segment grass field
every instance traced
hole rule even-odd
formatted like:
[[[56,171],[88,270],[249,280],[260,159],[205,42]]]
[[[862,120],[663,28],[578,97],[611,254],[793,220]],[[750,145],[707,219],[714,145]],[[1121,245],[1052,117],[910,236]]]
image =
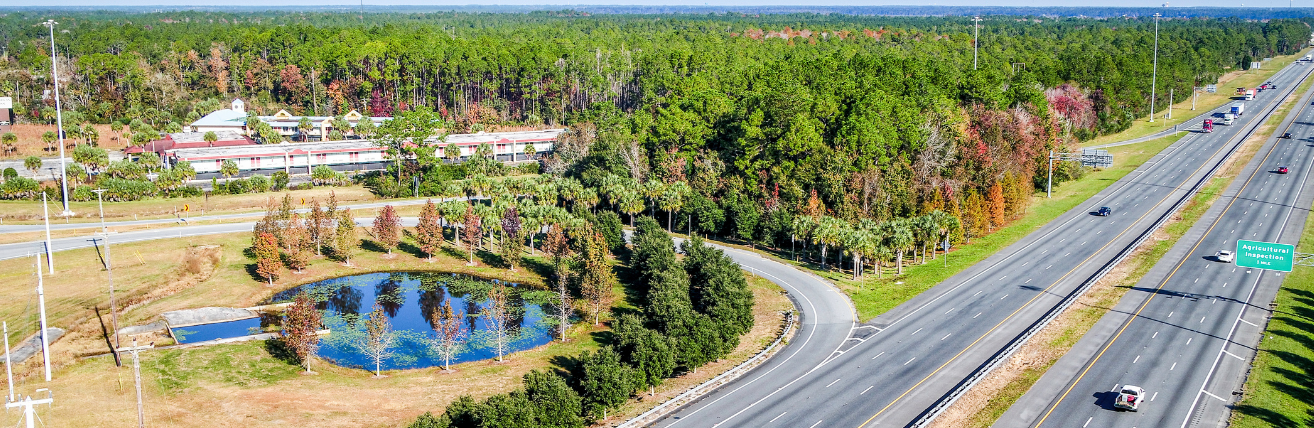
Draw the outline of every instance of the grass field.
[[[1136,138],[1162,131],[1173,127],[1197,116],[1202,113],[1232,102],[1235,95],[1235,89],[1239,87],[1254,88],[1267,81],[1278,71],[1304,55],[1307,50],[1293,55],[1276,57],[1263,64],[1263,68],[1227,73],[1219,79],[1216,93],[1201,92],[1195,101],[1196,110],[1191,110],[1192,101],[1190,97],[1172,106],[1173,118],[1163,118],[1168,111],[1163,105],[1156,112],[1155,122],[1150,123],[1147,116],[1136,119],[1129,129],[1119,133],[1102,136],[1082,143],[1083,146],[1092,146]]]
[[[573,357],[606,341],[605,327],[582,322],[573,326],[567,343],[558,342],[512,355],[507,363],[474,362],[458,365],[455,374],[443,374],[434,369],[390,371],[387,378],[374,379],[369,372],[317,363],[312,366],[320,375],[301,376],[296,365],[281,359],[275,348],[262,342],[212,346],[194,349],[164,349],[142,353],[148,426],[223,427],[244,424],[330,427],[403,426],[423,411],[439,412],[460,394],[483,397],[517,388],[522,375],[532,369],[560,369]],[[287,272],[271,287],[251,276],[252,261],[244,252],[251,235],[241,233],[117,245],[112,248],[120,327],[155,321],[160,313],[170,310],[211,306],[246,307],[260,303],[275,292],[320,279],[376,271],[428,271],[461,272],[535,287],[542,283],[543,262],[538,257],[526,256],[525,266],[514,273],[496,265],[498,256],[481,253],[478,266],[465,267],[465,253],[449,248],[429,263],[408,243],[391,256],[367,249],[357,250],[350,267],[318,257],[301,275]],[[47,426],[85,427],[127,425],[136,418],[131,369],[114,367],[102,329],[109,329],[107,280],[95,248],[56,253],[56,274],[44,277],[49,324],[70,330],[68,334],[52,345],[54,381],[47,384],[40,379],[40,357],[15,366],[20,392],[31,393],[36,388],[51,388],[57,399],[52,409],[39,411]],[[643,395],[631,401],[612,417],[634,415],[749,358],[776,338],[784,312],[793,307],[776,285],[750,275],[750,284],[756,300],[755,325],[729,357],[667,382],[651,396]],[[34,259],[0,260],[0,318],[9,321],[11,343],[36,332]],[[141,341],[169,345],[167,337],[141,337]],[[632,303],[619,301],[617,307],[632,307]],[[16,422],[16,413],[1,419]],[[618,287],[617,296],[629,295]]]
[[[936,421],[935,427],[989,427],[1019,398],[1103,316],[1116,305],[1129,288],[1135,285],[1200,218],[1221,196],[1269,138],[1295,103],[1288,101],[1280,107],[1243,145],[1209,182],[1161,229],[1129,258],[1096,284],[1069,309],[1052,322],[1025,345],[1002,367],[996,370],[958,401]],[[1291,99],[1298,99],[1314,80],[1302,84]]]
[[[1314,268],[1299,265],[1286,279],[1276,297],[1277,308],[1268,324],[1245,386],[1243,398],[1233,408],[1231,426],[1240,428],[1259,427],[1314,427]],[[1296,251],[1304,253],[1314,253],[1314,221],[1307,221]]]

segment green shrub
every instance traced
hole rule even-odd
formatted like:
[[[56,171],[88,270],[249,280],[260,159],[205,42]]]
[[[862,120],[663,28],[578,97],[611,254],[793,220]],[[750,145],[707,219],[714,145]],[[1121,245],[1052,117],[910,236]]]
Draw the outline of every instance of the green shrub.
[[[158,189],[155,184],[149,181],[141,180],[133,180],[109,177],[102,176],[97,182],[98,187],[106,190],[103,195],[105,201],[134,201],[154,196],[158,193]]]
[[[14,176],[6,179],[3,185],[0,185],[0,197],[7,199],[32,199],[40,190],[40,185],[36,180],[23,177]]]
[[[199,188],[187,186],[182,186],[177,188],[166,190],[161,190],[160,195],[171,198],[177,198],[198,197],[203,196],[203,191]]]
[[[284,171],[278,171],[272,174],[271,184],[272,190],[276,191],[280,191],[286,189],[290,180],[290,178],[288,173]]]
[[[13,168],[5,168],[3,171],[3,177],[6,181],[19,176],[17,171]]]
[[[255,193],[265,192],[269,191],[271,184],[270,180],[267,177],[257,174],[250,177],[246,180],[249,186],[248,187],[250,192]]]
[[[92,190],[91,186],[81,185],[76,187],[72,193],[71,199],[78,201],[92,201],[97,200],[96,194]]]

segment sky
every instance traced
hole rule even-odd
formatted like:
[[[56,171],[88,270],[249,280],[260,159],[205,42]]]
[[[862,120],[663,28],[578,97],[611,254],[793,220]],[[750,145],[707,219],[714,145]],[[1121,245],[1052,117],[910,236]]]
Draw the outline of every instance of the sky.
[[[482,5],[549,5],[558,6],[581,5],[682,5],[705,6],[792,6],[796,5],[821,6],[939,5],[944,6],[1023,6],[1044,7],[1048,6],[1141,7],[1162,5],[1163,0],[936,0],[927,1],[907,0],[884,0],[864,1],[844,0],[818,1],[794,0],[622,0],[384,0],[364,0],[365,5],[422,5],[445,6]],[[116,0],[111,3],[103,0],[4,0],[0,6],[95,6],[111,4],[115,6],[273,6],[277,5],[298,6],[360,6],[360,0]],[[1168,0],[1168,7],[1286,7],[1290,4],[1299,7],[1314,7],[1314,0]]]

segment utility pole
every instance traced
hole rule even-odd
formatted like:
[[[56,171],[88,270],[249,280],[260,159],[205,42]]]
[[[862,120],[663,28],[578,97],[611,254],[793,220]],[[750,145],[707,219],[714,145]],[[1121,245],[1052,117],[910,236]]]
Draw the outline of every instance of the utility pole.
[[[53,86],[57,117],[57,136],[59,147],[62,192],[63,196],[63,210],[62,215],[67,218],[74,214],[69,207],[68,196],[67,173],[63,141],[64,135],[64,131],[62,127],[62,117],[61,102],[59,92],[57,65],[57,57],[53,32],[53,27],[59,23],[52,20],[48,20],[42,24],[47,26],[49,30],[51,45],[51,52],[52,70],[51,77]]]
[[[1170,88],[1170,96],[1168,108],[1167,119],[1171,120],[1172,118],[1172,109],[1174,102],[1174,89],[1176,88]]]
[[[9,388],[9,393],[6,402],[13,402],[15,398],[14,395],[14,387],[11,367],[12,367],[9,349],[7,322],[0,322],[0,326],[3,326],[5,353],[5,362],[8,386]]]
[[[43,205],[43,215],[46,233],[46,249],[48,269],[51,274],[55,273],[53,266],[53,249],[51,239],[49,223],[48,204],[46,198],[46,194],[42,191]]]
[[[38,252],[36,263],[38,281],[37,292],[38,296],[40,332],[41,342],[43,357],[45,378],[46,382],[51,382],[50,358],[47,321],[44,300],[44,296],[43,279],[41,269],[41,256]]]
[[[41,404],[49,404],[53,403],[53,396],[48,389],[43,388],[37,390],[37,392],[46,391],[49,397],[43,399],[33,400],[31,396],[26,397],[20,401],[11,401],[6,403],[6,409],[18,407],[23,407],[23,418],[26,428],[35,428],[37,419],[34,407]]]
[[[1154,13],[1155,21],[1155,35],[1153,64],[1152,77],[1152,90],[1150,112],[1150,118],[1149,122],[1153,123],[1157,80],[1157,52],[1159,33],[1159,21],[1160,13]]]
[[[133,363],[135,384],[137,400],[137,407],[139,428],[144,428],[144,409],[142,395],[142,385],[140,373],[139,355],[139,351],[153,348],[153,343],[143,346],[138,346],[135,336],[133,339],[133,346],[130,348],[121,348],[116,350],[119,352],[131,352],[133,359]]]
[[[977,71],[978,65],[978,56],[979,34],[979,23],[983,20],[978,16],[974,16],[973,20],[974,24],[974,56],[973,69]]]
[[[91,190],[97,194],[102,226],[102,232],[105,249],[104,266],[106,270],[109,285],[110,309],[112,324],[114,331],[114,341],[113,346],[117,349],[120,345],[119,327],[117,321],[117,310],[112,273],[112,265],[109,241],[108,238],[108,230],[103,218],[103,193],[107,190],[103,189],[95,189]],[[119,355],[115,354],[116,367],[122,365]]]

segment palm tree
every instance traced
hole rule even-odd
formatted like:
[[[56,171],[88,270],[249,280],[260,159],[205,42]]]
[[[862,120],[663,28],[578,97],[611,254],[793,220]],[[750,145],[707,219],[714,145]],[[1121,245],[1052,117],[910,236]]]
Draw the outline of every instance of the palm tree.
[[[809,238],[812,234],[816,224],[816,220],[812,217],[808,216],[800,215],[793,218],[791,225],[791,240],[802,240],[805,246],[809,242]]]
[[[467,195],[478,199],[483,197],[493,186],[492,180],[481,174],[477,174],[465,182],[465,188]]]
[[[945,253],[945,265],[947,268],[948,258],[948,237],[952,234],[957,232],[962,226],[960,219],[950,214],[940,211],[935,211],[935,213],[940,213],[937,224],[938,228],[938,239],[942,244],[942,249]]]
[[[83,128],[83,136],[88,144],[92,145],[93,147],[98,146],[98,144],[100,137],[99,133],[95,127],[89,124]]]
[[[648,201],[650,209],[650,216],[655,217],[655,211],[658,204],[658,200],[665,192],[666,184],[654,179],[651,179],[644,183],[639,189],[640,192]]]
[[[890,222],[890,235],[886,238],[889,245],[895,252],[897,267],[897,275],[903,275],[903,259],[904,253],[912,249],[914,242],[912,224],[906,219],[901,219]]]
[[[220,170],[220,174],[225,177],[225,185],[227,185],[230,178],[238,174],[239,170],[238,166],[235,161],[229,159],[225,159],[221,164]]]
[[[565,178],[560,180],[557,187],[562,198],[574,205],[575,201],[580,198],[584,190],[581,184],[576,180],[572,178]]]
[[[460,158],[461,154],[461,150],[459,146],[455,143],[451,143],[444,147],[443,153],[446,159],[453,163]]]
[[[24,159],[24,167],[35,175],[40,169],[42,165],[42,159],[36,156],[30,156]]]
[[[813,243],[822,245],[821,252],[821,265],[822,269],[826,269],[827,255],[829,247],[839,243],[845,225],[843,221],[833,217],[826,216],[822,216],[815,227],[812,237]]]
[[[597,191],[593,188],[585,188],[579,193],[578,201],[583,204],[592,212],[595,206],[600,203],[600,197]]]
[[[927,215],[921,216],[913,219],[916,240],[921,248],[921,264],[927,264],[927,250],[931,245],[936,235],[938,228],[936,223],[937,221],[932,214],[928,213]]]
[[[868,233],[859,227],[846,227],[842,233],[842,244],[845,249],[852,257],[852,279],[855,281],[859,280],[863,256],[866,252],[865,243]]]
[[[17,151],[15,144],[18,139],[16,134],[12,132],[7,132],[0,136],[0,142],[2,142],[4,146],[4,150],[5,154]]]
[[[218,140],[217,134],[213,131],[208,131],[203,135],[203,139],[209,147],[214,145],[212,144]]]
[[[308,135],[309,131],[313,128],[313,124],[309,117],[303,116],[298,120],[297,129],[301,132],[301,141],[308,141]]]
[[[686,201],[690,189],[682,180],[665,187],[665,188],[658,201],[659,208],[668,213],[668,231],[673,232],[672,227],[672,220],[675,215],[675,212],[681,210]]]
[[[526,144],[524,150],[525,155],[527,160],[534,160],[534,156],[536,155],[536,147],[532,144]]]
[[[634,189],[624,188],[616,197],[615,203],[621,211],[629,215],[630,221],[630,226],[634,227],[634,214],[641,212],[644,207],[643,199],[639,190]]]

